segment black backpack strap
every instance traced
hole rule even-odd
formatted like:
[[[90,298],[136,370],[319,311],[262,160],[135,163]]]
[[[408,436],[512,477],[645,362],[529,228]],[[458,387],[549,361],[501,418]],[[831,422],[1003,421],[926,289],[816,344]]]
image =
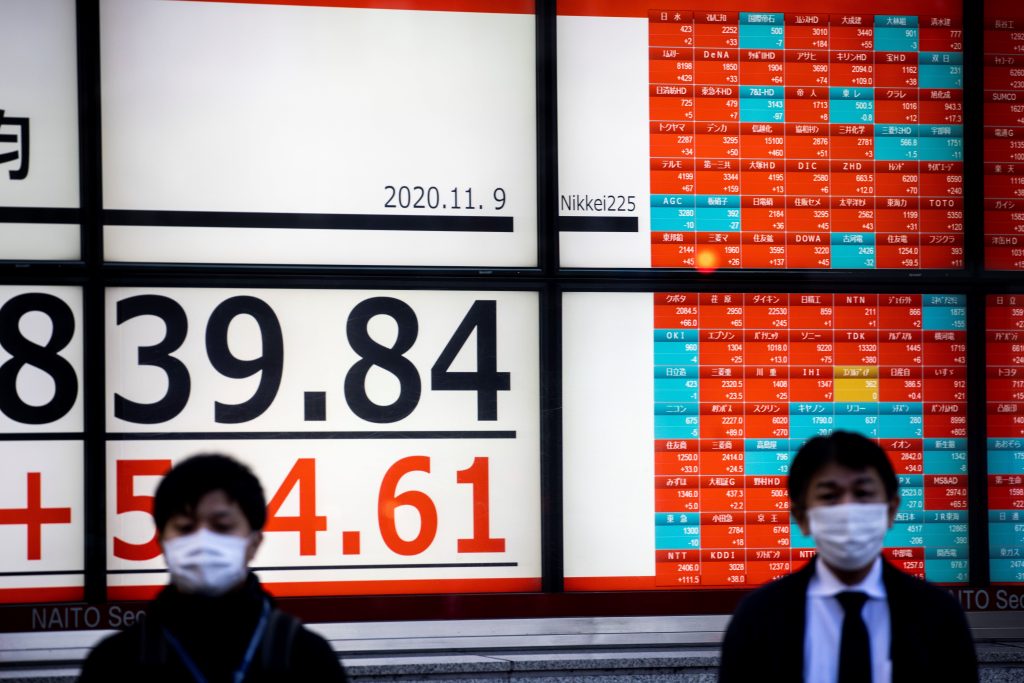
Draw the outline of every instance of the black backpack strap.
[[[290,668],[292,652],[295,638],[301,626],[300,620],[274,607],[269,616],[266,630],[263,637],[260,649],[260,663],[264,672],[280,675],[287,674]]]

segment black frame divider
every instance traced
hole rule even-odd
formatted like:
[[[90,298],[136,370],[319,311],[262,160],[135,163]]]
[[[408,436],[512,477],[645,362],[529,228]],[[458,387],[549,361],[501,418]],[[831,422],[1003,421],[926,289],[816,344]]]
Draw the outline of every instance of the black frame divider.
[[[104,306],[103,263],[102,190],[99,5],[98,0],[79,0],[77,7],[79,94],[79,146],[82,253],[86,275],[84,290],[84,373],[83,381],[85,440],[84,486],[85,524],[85,599],[89,603],[106,601],[106,541],[105,410]]]

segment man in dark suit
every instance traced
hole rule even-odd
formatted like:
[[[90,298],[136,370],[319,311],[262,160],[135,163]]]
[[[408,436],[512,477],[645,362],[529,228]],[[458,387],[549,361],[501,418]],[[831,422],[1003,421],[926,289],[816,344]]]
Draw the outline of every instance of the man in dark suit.
[[[901,683],[905,681],[945,681],[973,683],[979,679],[973,643],[962,609],[948,592],[899,571],[881,558],[882,539],[892,525],[899,502],[897,478],[885,453],[875,442],[854,433],[836,432],[830,436],[812,438],[800,449],[790,468],[788,484],[792,513],[803,532],[813,537],[818,550],[815,559],[799,571],[760,588],[742,602],[730,622],[723,644],[719,683],[759,681],[807,683]]]

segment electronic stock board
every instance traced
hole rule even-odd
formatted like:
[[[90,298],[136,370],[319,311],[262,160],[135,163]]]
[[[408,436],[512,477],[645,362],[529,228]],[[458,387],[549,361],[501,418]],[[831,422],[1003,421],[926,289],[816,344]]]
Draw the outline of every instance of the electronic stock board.
[[[966,104],[964,11],[958,2],[720,4],[558,1],[555,14],[557,86],[542,90],[535,4],[513,0],[241,2],[101,0],[97,3],[100,183],[93,185],[101,280],[52,274],[43,285],[8,276],[0,286],[0,454],[9,463],[0,486],[1,602],[77,602],[86,594],[85,519],[99,506],[85,489],[86,469],[100,467],[103,493],[101,585],[107,600],[145,599],[167,580],[149,513],[156,481],[173,463],[197,451],[234,453],[262,479],[270,506],[266,540],[253,565],[273,593],[285,597],[540,592],[545,578],[569,591],[748,589],[795,570],[813,555],[813,543],[792,523],[785,490],[789,462],[804,439],[841,428],[876,438],[894,460],[902,502],[884,554],[905,571],[955,588],[969,585],[986,550],[968,530],[986,525],[989,580],[1003,585],[1024,581],[1020,404],[1019,294],[986,294],[986,349],[968,346],[971,279],[965,247],[972,231],[983,230],[987,268],[1019,270],[1016,161],[1016,17],[1008,3],[984,3],[984,227],[965,196]],[[81,259],[73,2],[13,2],[21,38],[0,41],[2,56],[26,65],[0,104],[0,260],[24,263]],[[971,459],[967,379],[987,351],[987,472]],[[88,457],[86,391],[102,377],[100,458]],[[559,370],[558,418],[543,414],[545,367]],[[557,129],[557,166],[538,162],[539,130]],[[561,489],[560,520],[541,519],[546,486]],[[558,179],[551,218],[544,213],[537,178]],[[102,350],[102,363],[85,361],[89,325]],[[420,281],[409,269],[445,268],[452,278]],[[560,553],[562,576],[544,576],[544,554]],[[544,547],[544,525],[560,526],[561,547]],[[548,317],[549,283],[561,294],[558,321]],[[988,509],[968,494],[987,475]],[[727,278],[769,272],[770,287]],[[239,267],[249,273],[221,286],[209,281]],[[557,119],[537,117],[546,96],[557,103]],[[589,291],[585,270],[604,276],[603,291]],[[99,283],[103,315],[85,302]],[[545,483],[544,466],[555,458],[561,475]],[[628,288],[617,270],[647,279]],[[541,426],[560,419],[560,442]],[[341,278],[303,280],[327,268]],[[296,278],[272,282],[282,266]],[[558,250],[542,248],[556,231]]]
[[[567,342],[564,355],[568,413],[566,423],[566,587],[582,590],[735,587],[762,583],[793,571],[813,555],[813,544],[790,518],[786,477],[793,454],[806,439],[840,429],[858,432],[878,441],[888,452],[898,476],[901,502],[895,525],[886,537],[886,557],[909,572],[938,582],[961,583],[968,580],[966,373],[965,312],[963,295],[726,293],[702,292],[659,293],[572,293],[565,300]],[[606,312],[595,322],[594,310]]]
[[[563,266],[715,269],[958,269],[964,266],[964,214],[963,27],[961,5],[953,2],[841,3],[781,2],[758,8],[748,3],[652,5],[643,2],[559,2],[559,215]]]

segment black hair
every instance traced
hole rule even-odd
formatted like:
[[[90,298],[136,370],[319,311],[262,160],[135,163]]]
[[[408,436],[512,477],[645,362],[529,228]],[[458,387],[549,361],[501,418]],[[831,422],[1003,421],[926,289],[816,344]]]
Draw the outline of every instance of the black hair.
[[[817,472],[827,465],[834,463],[856,471],[874,469],[879,475],[885,488],[887,499],[891,501],[897,496],[898,488],[897,478],[887,454],[877,443],[855,432],[836,431],[828,436],[817,436],[810,439],[800,448],[791,464],[788,479],[788,492],[794,511],[801,512],[805,509],[807,490],[811,480]]]
[[[254,531],[263,529],[266,519],[266,502],[261,484],[248,467],[225,455],[212,453],[195,455],[175,465],[162,479],[156,491],[154,503],[154,519],[161,536],[170,517],[180,513],[191,514],[204,496],[213,491],[222,490],[233,501],[237,503]]]

